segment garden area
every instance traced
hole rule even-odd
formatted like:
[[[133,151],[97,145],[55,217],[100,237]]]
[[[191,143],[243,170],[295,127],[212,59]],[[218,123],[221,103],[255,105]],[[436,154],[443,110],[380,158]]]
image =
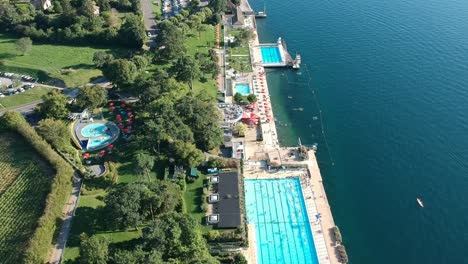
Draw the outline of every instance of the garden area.
[[[31,51],[23,55],[16,49],[15,43],[17,38],[4,34],[0,34],[0,71],[24,74],[39,78],[43,82],[51,81],[49,79],[56,79],[60,81],[60,84],[66,87],[74,87],[83,85],[102,75],[101,71],[95,67],[92,60],[94,52],[103,51],[108,51],[111,49],[94,47],[56,45],[42,44],[33,44]]]
[[[42,159],[38,155],[26,141],[21,136],[11,132],[0,132],[0,170],[1,172],[0,183],[0,256],[1,262],[8,263],[19,263],[24,253],[24,248],[34,232],[38,220],[43,213],[46,197],[49,192],[54,173],[52,168]]]
[[[246,33],[242,30],[228,30],[227,32],[228,36],[232,36],[235,42],[229,43],[228,49],[229,61],[229,65],[235,70],[239,72],[246,72],[244,73],[252,72],[252,68],[249,49],[248,44],[248,38],[252,36]]]

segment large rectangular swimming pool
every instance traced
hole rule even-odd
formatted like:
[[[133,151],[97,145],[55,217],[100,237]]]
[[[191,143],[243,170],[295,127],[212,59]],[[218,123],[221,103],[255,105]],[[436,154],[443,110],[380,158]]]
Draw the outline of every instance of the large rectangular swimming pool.
[[[280,51],[278,47],[276,46],[265,46],[267,47],[263,47],[259,48],[261,49],[262,60],[264,64],[273,63],[280,63],[284,60],[282,60]]]
[[[247,217],[249,223],[255,224],[257,260],[258,264],[318,264],[318,259],[306,210],[304,198],[302,194],[299,178],[287,178],[285,179],[246,179],[245,184]]]

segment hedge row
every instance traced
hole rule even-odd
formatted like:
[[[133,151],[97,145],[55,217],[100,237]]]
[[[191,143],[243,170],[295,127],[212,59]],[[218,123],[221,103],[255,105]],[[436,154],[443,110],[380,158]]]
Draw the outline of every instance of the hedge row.
[[[56,224],[58,219],[62,217],[62,211],[71,190],[71,181],[74,171],[71,166],[62,159],[51,147],[46,141],[42,139],[30,125],[26,121],[20,113],[14,112],[7,112],[1,118],[0,123],[6,128],[22,135],[41,156],[50,163],[55,170],[56,174],[52,183],[51,190],[46,199],[46,203],[43,215],[39,218],[37,227],[26,248],[23,261],[25,263],[43,263],[47,262],[48,254],[51,248],[54,233],[57,227]]]

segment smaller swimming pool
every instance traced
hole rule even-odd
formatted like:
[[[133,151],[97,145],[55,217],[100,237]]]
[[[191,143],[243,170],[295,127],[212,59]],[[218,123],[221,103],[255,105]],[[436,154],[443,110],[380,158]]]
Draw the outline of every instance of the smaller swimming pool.
[[[242,95],[249,95],[251,93],[249,84],[247,83],[236,83],[235,86],[235,93],[240,93]]]
[[[99,137],[93,138],[89,140],[87,145],[87,149],[96,149],[101,147],[101,146],[110,144],[112,141],[112,137],[108,136],[101,136],[103,137]]]
[[[262,57],[262,60],[264,64],[275,63],[279,63],[283,62],[279,48],[276,46],[265,46],[267,47],[262,47],[260,48]]]

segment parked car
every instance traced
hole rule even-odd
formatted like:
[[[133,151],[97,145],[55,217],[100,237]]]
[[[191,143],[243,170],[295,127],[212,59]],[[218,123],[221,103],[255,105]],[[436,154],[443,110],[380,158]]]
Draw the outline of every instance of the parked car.
[[[6,96],[2,93],[0,93],[0,98],[2,98]]]

